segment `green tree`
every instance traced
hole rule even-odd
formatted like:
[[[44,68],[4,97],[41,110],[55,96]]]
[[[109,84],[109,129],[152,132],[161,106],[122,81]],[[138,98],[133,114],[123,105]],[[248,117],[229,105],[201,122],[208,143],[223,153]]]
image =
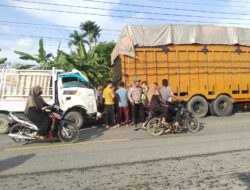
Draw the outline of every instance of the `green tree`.
[[[99,64],[99,60],[98,55],[95,50],[96,49],[92,49],[92,50],[87,52],[84,45],[82,41],[78,43],[78,47],[79,51],[68,54],[62,51],[60,52],[61,56],[65,58],[67,63],[70,65],[65,70],[74,68],[84,73],[90,80],[93,84],[98,85],[102,83],[104,79],[106,73],[110,71],[110,70],[108,66]]]
[[[1,58],[0,56],[0,65],[2,65],[6,63],[7,59],[8,58]],[[0,50],[1,52],[1,48]]]
[[[53,66],[58,69],[61,69],[65,71],[70,71],[74,68],[72,64],[70,64],[69,60],[68,62],[68,57],[72,56],[71,55],[64,52],[65,51],[59,50],[57,51],[57,55],[54,59],[54,61]]]
[[[87,43],[87,41],[84,41],[84,37],[85,37],[84,35],[79,33],[78,31],[74,30],[73,33],[70,34],[70,39],[69,44],[68,42],[69,47],[76,46],[74,47],[78,47],[78,43],[81,41],[83,41]]]
[[[50,54],[47,54],[44,48],[43,39],[40,39],[39,41],[39,45],[38,54],[36,55],[32,55],[24,52],[18,51],[13,51],[20,56],[20,59],[25,60],[31,60],[37,62],[39,64],[39,68],[42,69],[51,69],[53,67],[53,63],[52,58],[53,58],[53,54],[49,53]]]
[[[102,42],[104,43],[99,43],[99,44],[95,46],[95,50],[98,55],[99,59],[99,63],[102,64],[104,64],[108,66],[112,66],[110,65],[111,61],[111,54],[115,46],[115,43],[113,42]]]
[[[98,62],[100,65],[104,65],[109,69],[106,72],[102,73],[103,77],[103,84],[107,83],[108,80],[112,80],[113,72],[112,74],[111,63],[111,54],[115,46],[115,43],[113,42],[106,42],[102,43],[99,43],[99,44],[95,46],[95,50],[98,56]]]
[[[24,70],[27,69],[31,69],[35,67],[35,65],[30,64],[26,64],[16,63],[18,64],[14,64],[12,67],[16,69],[20,69]]]
[[[98,39],[100,35],[101,30],[99,26],[94,22],[90,21],[86,21],[85,23],[81,23],[80,27],[81,31],[79,32],[75,30],[69,37],[70,39],[69,44],[68,42],[69,47],[76,47],[69,53],[60,50],[60,43],[59,45],[56,56],[54,56],[51,54],[47,54],[44,48],[43,43],[43,39],[39,40],[39,49],[37,55],[31,55],[27,53],[19,51],[14,52],[20,55],[20,59],[27,60],[32,60],[37,62],[40,69],[50,69],[53,67],[66,71],[70,71],[75,68],[80,71],[88,77],[93,84],[97,85],[105,83],[108,80],[112,78],[112,72],[110,66],[110,56],[115,44],[114,42],[107,43],[103,43],[96,45]],[[16,64],[15,67],[20,69],[24,69],[32,67],[32,65],[28,65]],[[85,45],[86,43],[89,47],[88,51],[86,51]],[[92,45],[95,43],[95,46]]]
[[[87,38],[87,43],[89,47],[89,50],[91,50],[93,46],[93,42],[96,46],[97,40],[100,36],[101,28],[93,21],[87,21],[85,22],[80,24],[80,28],[82,32]]]

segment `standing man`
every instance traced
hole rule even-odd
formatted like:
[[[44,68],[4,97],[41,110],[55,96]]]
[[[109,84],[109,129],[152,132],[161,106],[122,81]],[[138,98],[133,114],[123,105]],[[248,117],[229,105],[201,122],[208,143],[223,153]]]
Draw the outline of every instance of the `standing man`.
[[[128,94],[128,97],[131,103],[132,107],[132,116],[134,124],[134,130],[138,130],[138,126],[137,126],[139,122],[144,122],[145,118],[144,108],[141,97],[142,97],[142,88],[140,86],[140,80],[137,78],[135,78],[134,81],[134,85],[131,89]]]
[[[105,108],[106,116],[106,127],[107,129],[114,125],[115,125],[115,121],[114,108],[114,100],[115,96],[114,94],[113,83],[112,81],[108,81],[108,84],[106,88],[104,89],[103,94]]]
[[[128,126],[129,120],[129,116],[128,99],[128,90],[124,88],[124,83],[122,80],[119,84],[119,88],[116,92],[116,96],[118,99],[119,113],[118,117],[119,121],[118,127],[121,123],[121,126],[123,123],[127,125],[125,126]],[[124,119],[125,117],[125,121]]]

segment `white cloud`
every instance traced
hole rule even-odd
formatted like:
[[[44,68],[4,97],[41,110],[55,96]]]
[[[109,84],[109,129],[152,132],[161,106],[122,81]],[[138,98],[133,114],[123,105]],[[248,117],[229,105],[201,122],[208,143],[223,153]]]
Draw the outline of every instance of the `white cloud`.
[[[0,27],[0,31],[6,33],[10,33],[11,31],[11,27],[7,25],[4,25]]]
[[[19,39],[17,43],[20,49],[31,50],[34,48],[33,40],[30,38],[23,38]]]
[[[239,27],[250,28],[249,22],[250,24],[250,18],[249,14],[250,8],[249,3],[237,2],[234,0],[229,0],[226,2],[224,2],[224,5],[222,10],[219,11],[230,13],[234,13],[235,14],[227,15],[222,15],[224,14],[218,15],[224,17],[233,18],[231,19],[218,19],[217,21],[225,24],[220,24],[222,25]]]
[[[2,50],[11,50],[11,48],[9,44],[7,45],[6,41],[2,40],[1,39],[0,48]]]

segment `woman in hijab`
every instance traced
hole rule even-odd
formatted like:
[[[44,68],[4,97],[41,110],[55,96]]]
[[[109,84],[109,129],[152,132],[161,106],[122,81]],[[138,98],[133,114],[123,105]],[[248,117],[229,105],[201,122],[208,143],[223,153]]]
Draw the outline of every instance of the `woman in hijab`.
[[[168,108],[167,104],[163,101],[160,95],[159,90],[157,83],[154,83],[149,86],[148,94],[147,95],[149,103],[149,107],[150,111],[151,111],[155,113],[161,113],[162,118],[161,122],[163,125],[167,125],[168,124],[167,122],[168,112]]]
[[[42,92],[42,88],[40,86],[36,86],[32,88],[29,96],[28,99],[25,110],[25,113],[30,120],[31,121],[37,126],[39,130],[37,134],[38,137],[42,137],[46,135],[50,126],[51,122],[51,120],[47,114],[46,114],[45,110],[48,105],[43,99],[41,96]]]

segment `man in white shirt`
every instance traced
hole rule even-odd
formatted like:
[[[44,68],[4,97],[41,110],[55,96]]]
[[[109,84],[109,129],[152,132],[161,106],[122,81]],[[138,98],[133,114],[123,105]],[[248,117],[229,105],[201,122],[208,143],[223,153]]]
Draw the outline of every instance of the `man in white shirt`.
[[[174,92],[172,92],[168,83],[168,80],[167,79],[163,79],[162,82],[162,86],[159,91],[162,99],[166,102],[172,102],[172,99],[174,99],[178,100],[179,98],[172,93]]]

